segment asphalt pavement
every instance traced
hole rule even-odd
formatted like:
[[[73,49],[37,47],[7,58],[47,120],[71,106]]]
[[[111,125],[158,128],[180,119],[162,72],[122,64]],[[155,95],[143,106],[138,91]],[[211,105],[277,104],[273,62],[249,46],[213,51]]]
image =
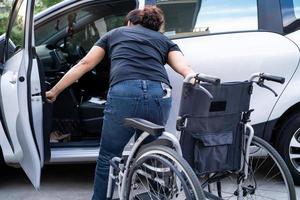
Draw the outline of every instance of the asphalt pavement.
[[[72,165],[49,165],[44,167],[42,177],[40,190],[35,190],[27,178],[25,174],[21,169],[17,169],[9,167],[0,168],[0,200],[87,200],[91,199],[93,187],[93,183],[94,173],[95,164],[74,164]],[[296,186],[297,196],[299,200],[300,200],[300,186]]]

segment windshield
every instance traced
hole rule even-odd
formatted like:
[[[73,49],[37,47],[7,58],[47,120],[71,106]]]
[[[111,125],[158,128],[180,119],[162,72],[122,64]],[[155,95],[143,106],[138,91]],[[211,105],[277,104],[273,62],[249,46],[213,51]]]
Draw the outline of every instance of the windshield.
[[[123,25],[125,15],[132,9],[136,8],[136,1],[130,0],[124,0],[120,1],[106,1],[104,2],[100,1],[93,4],[82,5],[75,9],[63,10],[63,8],[55,15],[49,19],[47,19],[40,23],[36,25],[35,30],[35,41],[37,46],[44,44],[50,44],[54,45],[59,41],[64,38],[80,40],[84,40],[86,38],[90,38],[94,37],[98,39],[100,35],[101,36],[108,31],[112,29]]]
[[[46,23],[42,26],[36,28],[35,33],[35,39],[36,45],[39,45],[45,42],[49,39],[54,35],[58,33],[64,33],[68,31],[68,27],[69,23],[73,23],[72,25],[78,21],[79,20],[89,15],[90,13],[89,11],[85,10],[78,10],[78,11],[63,15],[57,18]]]

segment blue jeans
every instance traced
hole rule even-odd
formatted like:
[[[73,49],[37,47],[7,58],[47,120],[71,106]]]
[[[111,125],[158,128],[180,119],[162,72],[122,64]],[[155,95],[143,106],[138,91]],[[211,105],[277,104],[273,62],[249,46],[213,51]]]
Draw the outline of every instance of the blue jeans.
[[[124,127],[123,123],[124,118],[142,118],[157,124],[162,125],[166,124],[171,106],[171,97],[166,96],[166,90],[164,90],[160,82],[145,80],[127,80],[116,84],[111,87],[108,94],[106,106],[104,112],[104,116],[99,156],[97,161],[94,184],[94,192],[92,200],[105,200],[106,198],[109,169],[109,160],[116,156],[120,157],[125,146],[135,133],[135,129]]]

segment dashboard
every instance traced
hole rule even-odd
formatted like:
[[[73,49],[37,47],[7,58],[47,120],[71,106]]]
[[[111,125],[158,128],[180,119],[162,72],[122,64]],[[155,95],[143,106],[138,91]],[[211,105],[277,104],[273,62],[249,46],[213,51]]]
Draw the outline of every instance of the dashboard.
[[[51,74],[53,74],[61,72],[65,72],[69,69],[71,64],[69,64],[66,57],[68,57],[68,55],[67,54],[62,52],[59,48],[53,48],[45,45],[41,45],[41,46],[36,47],[36,51],[44,70],[46,76],[51,76]]]
[[[55,59],[57,64],[62,65],[68,64],[67,63],[67,61],[63,53],[60,49],[55,49],[49,54],[53,54],[53,58]]]

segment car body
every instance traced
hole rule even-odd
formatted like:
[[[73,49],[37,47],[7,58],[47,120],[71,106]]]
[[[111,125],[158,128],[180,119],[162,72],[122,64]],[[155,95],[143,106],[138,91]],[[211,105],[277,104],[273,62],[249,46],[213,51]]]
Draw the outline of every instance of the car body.
[[[84,77],[61,94],[53,105],[46,102],[45,91],[50,88],[61,78],[64,73],[78,62],[99,38],[108,31],[122,25],[124,16],[133,8],[141,8],[148,4],[156,4],[164,10],[166,18],[165,34],[178,44],[193,69],[200,72],[220,77],[222,81],[245,81],[255,72],[263,72],[285,77],[286,81],[283,85],[275,83],[265,83],[276,91],[277,97],[267,90],[255,86],[250,108],[255,108],[251,118],[257,135],[272,143],[282,155],[289,167],[296,181],[300,182],[300,145],[298,141],[300,105],[300,91],[298,87],[300,80],[299,64],[300,58],[300,38],[298,9],[300,4],[299,0],[242,0],[235,2],[228,0],[156,0],[66,0],[38,14],[33,17],[34,0],[16,0],[13,5],[7,33],[0,38],[1,73],[0,84],[1,106],[0,143],[5,163],[12,165],[21,165],[35,187],[39,188],[41,169],[45,163],[61,163],[94,162],[98,155],[104,103],[109,85],[109,61],[106,59]],[[175,126],[180,101],[182,78],[166,65],[173,89],[173,100],[171,113],[166,128],[169,132],[176,132]],[[72,137],[62,142],[50,142],[52,132],[61,132],[64,136],[70,133]]]

